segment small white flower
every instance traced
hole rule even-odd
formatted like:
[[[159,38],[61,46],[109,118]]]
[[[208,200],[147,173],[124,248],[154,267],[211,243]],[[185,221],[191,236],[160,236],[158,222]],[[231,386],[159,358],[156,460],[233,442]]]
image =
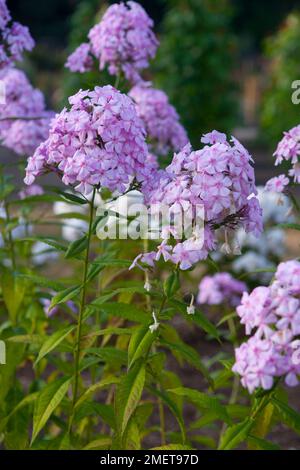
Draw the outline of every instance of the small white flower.
[[[157,322],[157,320],[154,310],[152,313],[152,318],[153,316],[154,323],[149,326],[149,328],[152,334],[153,333],[154,333],[158,328],[160,324],[161,323]]]
[[[152,291],[151,290],[151,285],[149,281],[147,280],[144,285],[144,289],[148,292]]]
[[[195,313],[194,299],[194,295],[192,294],[190,305],[187,308],[187,314],[192,315],[196,314]]]

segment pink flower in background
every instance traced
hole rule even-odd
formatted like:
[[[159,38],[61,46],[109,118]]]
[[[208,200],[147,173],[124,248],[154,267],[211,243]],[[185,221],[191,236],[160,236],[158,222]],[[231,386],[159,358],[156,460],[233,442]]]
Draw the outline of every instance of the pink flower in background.
[[[93,61],[92,57],[90,53],[90,45],[87,43],[83,43],[69,56],[65,65],[69,69],[73,72],[78,72],[83,73],[91,70],[93,65]]]
[[[149,66],[149,60],[155,56],[158,42],[152,30],[153,26],[153,22],[149,17],[141,5],[133,1],[130,1],[112,5],[107,9],[100,22],[93,27],[88,34],[89,43],[89,53],[99,61],[99,69],[103,70],[107,65],[110,75],[117,75],[122,71],[126,78],[132,82],[136,83],[141,80],[140,71]],[[80,46],[68,59],[66,65],[71,71],[76,71],[83,72],[89,70],[91,64],[89,60],[87,44],[85,42],[84,47]],[[76,67],[76,60],[80,62]]]
[[[169,102],[167,95],[161,90],[152,88],[150,83],[145,83],[134,86],[130,91],[129,96],[135,101],[137,113],[144,123],[149,141],[151,149],[157,153],[163,155],[167,154],[170,150],[179,151],[188,143],[188,138],[185,130],[179,121],[179,117],[174,107]]]
[[[20,155],[29,155],[33,153],[40,143],[48,137],[50,122],[55,113],[46,110],[43,94],[38,89],[34,89],[23,72],[14,68],[6,68],[0,72],[0,79],[4,82],[6,93],[6,103],[0,107],[0,143]]]
[[[218,273],[212,276],[204,276],[199,285],[199,290],[197,300],[200,304],[218,305],[222,303],[228,303],[233,306],[237,306],[241,299],[242,294],[248,290],[246,284],[236,279],[227,272],[221,272],[223,273]]]
[[[38,196],[44,194],[44,190],[43,189],[40,185],[36,184],[32,184],[31,186],[28,186],[22,189],[19,193],[19,195],[20,199],[24,199],[28,197],[34,196]]]
[[[298,376],[300,372],[300,361],[295,363],[295,350],[298,346],[297,338],[300,333],[300,302],[298,297],[300,293],[300,262],[295,260],[280,263],[275,274],[274,282],[268,287],[257,287],[250,294],[244,293],[240,304],[237,308],[237,312],[246,328],[246,334],[250,334],[255,328],[253,336],[246,342],[236,349],[236,362],[232,370],[242,376],[241,383],[252,393],[258,386],[268,390],[273,386],[274,378],[284,376],[287,385],[294,386],[298,384]]]
[[[300,183],[299,159],[300,153],[300,125],[294,127],[287,132],[284,133],[284,136],[281,141],[280,141],[274,154],[276,158],[275,165],[279,165],[285,160],[290,161],[292,167],[290,171],[289,170],[289,175],[293,177],[296,183]],[[287,183],[284,183],[285,186]]]
[[[95,187],[99,186],[123,193],[134,178],[140,183],[149,179],[153,173],[153,165],[147,158],[147,147],[145,141],[145,131],[142,123],[136,113],[134,105],[131,99],[111,86],[97,87],[92,91],[80,91],[69,99],[71,105],[70,109],[64,109],[52,122],[48,139],[40,145],[32,157],[28,159],[25,180],[26,184],[32,184],[36,177],[45,172],[50,170],[58,173],[66,185],[75,185],[77,190],[87,194]]]
[[[266,185],[265,186],[265,190],[268,191],[282,193],[285,189],[285,188],[289,183],[289,179],[283,174],[280,175],[276,177],[274,177],[267,181]]]
[[[5,0],[0,0],[0,69],[12,64],[16,61],[21,61],[23,57],[22,56],[24,51],[31,51],[35,45],[27,27],[15,22],[11,23],[11,17],[8,9]]]
[[[3,30],[7,24],[11,19],[11,16],[9,11],[6,5],[6,1],[4,0],[0,0],[0,29],[2,29]]]

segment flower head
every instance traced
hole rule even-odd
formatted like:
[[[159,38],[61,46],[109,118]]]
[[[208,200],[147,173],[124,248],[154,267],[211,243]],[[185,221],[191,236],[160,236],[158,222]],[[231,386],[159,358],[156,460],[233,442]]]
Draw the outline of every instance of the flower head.
[[[23,51],[31,51],[35,45],[27,27],[15,22],[11,22],[11,16],[6,4],[6,0],[0,0],[0,69],[10,66],[16,61],[22,61]]]
[[[188,142],[188,138],[185,130],[179,121],[179,117],[174,107],[169,103],[167,95],[161,90],[155,89],[148,82],[134,86],[130,91],[129,96],[135,101],[137,113],[144,123],[151,148],[158,154],[164,155],[171,150],[176,152],[181,150]]]
[[[255,331],[249,340],[236,349],[236,362],[232,370],[242,376],[241,383],[252,393],[256,388],[261,387],[265,389],[270,389],[274,382],[274,378],[284,376],[287,385],[292,386],[297,385],[300,372],[300,361],[295,361],[295,350],[298,346],[296,338],[300,333],[300,302],[298,297],[300,293],[300,262],[293,260],[280,263],[275,274],[275,281],[268,287],[261,286],[254,289],[250,294],[244,293],[240,304],[237,308],[237,312],[246,328],[246,334],[251,334],[254,329]]]
[[[110,74],[117,75],[122,71],[126,78],[136,84],[141,79],[139,71],[149,66],[149,60],[155,56],[158,43],[156,38],[152,30],[153,22],[149,17],[141,5],[133,1],[129,1],[111,5],[104,14],[100,22],[91,29],[88,35],[89,43],[78,49],[69,57],[66,66],[73,71],[78,71],[82,72],[87,70],[91,67],[90,57],[93,56],[99,61],[99,67],[102,71],[107,65]],[[76,59],[80,62],[76,65]]]
[[[182,269],[189,269],[200,260],[205,259],[210,251],[214,250],[216,246],[216,234],[218,230],[224,228],[233,230],[240,226],[257,237],[262,231],[262,212],[256,195],[255,179],[250,155],[236,139],[232,138],[231,144],[223,139],[222,134],[216,133],[218,141],[211,145],[205,145],[202,149],[193,151],[189,143],[179,153],[175,154],[171,163],[164,172],[160,173],[149,199],[151,210],[157,206],[158,212],[162,204],[167,206],[168,214],[167,221],[163,221],[161,234],[163,238],[168,239],[168,258]],[[205,140],[210,140],[210,135],[204,136]]]
[[[0,79],[4,82],[6,93],[6,103],[0,107],[0,139],[3,145],[11,149],[20,155],[29,155],[33,153],[40,143],[48,137],[50,122],[55,113],[46,110],[43,94],[38,89],[34,89],[23,72],[14,68],[6,68],[0,72]]]
[[[290,162],[292,166],[291,170],[289,171],[289,175],[293,177],[295,182],[300,183],[299,159],[300,153],[300,125],[294,127],[287,132],[284,133],[284,137],[282,139],[278,144],[276,151],[274,153],[275,158],[276,156],[275,165],[279,165],[285,160]],[[286,185],[286,183],[283,184]]]
[[[234,278],[227,271],[222,273],[218,273],[212,276],[204,276],[199,285],[199,291],[197,299],[198,303],[202,304],[217,305],[229,302],[230,305],[235,306],[239,304],[243,292],[247,291],[247,287],[246,284]]]
[[[272,178],[268,180],[265,187],[266,191],[281,193],[285,190],[285,188],[289,183],[289,179],[283,174],[280,175]]]
[[[111,86],[97,87],[92,91],[80,91],[69,99],[71,105],[70,109],[65,109],[53,119],[50,129],[49,138],[39,146],[33,156],[28,159],[25,183],[31,185],[37,176],[49,170],[56,172],[61,177],[64,184],[75,186],[77,190],[86,194],[90,193],[93,187],[105,187],[112,191],[123,193],[134,178],[141,183],[148,178],[150,171],[147,162],[147,147],[145,141],[145,131],[142,123],[136,113],[134,105],[131,99]]]

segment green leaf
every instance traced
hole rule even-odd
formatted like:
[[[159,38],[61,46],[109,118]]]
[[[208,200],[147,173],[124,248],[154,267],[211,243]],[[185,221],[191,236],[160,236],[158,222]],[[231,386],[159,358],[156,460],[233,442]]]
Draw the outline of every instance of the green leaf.
[[[280,447],[277,445],[264,439],[255,436],[249,435],[247,441],[248,439],[248,443],[252,446],[250,447],[253,448],[261,450],[280,450]]]
[[[59,192],[60,196],[61,194],[62,199],[64,199],[69,202],[71,202],[77,204],[83,205],[88,203],[88,200],[80,197],[71,193],[60,191]]]
[[[23,301],[25,295],[27,284],[25,280],[13,275],[8,269],[3,268],[1,279],[2,292],[3,298],[9,314],[11,322],[14,324],[16,323],[18,313]]]
[[[84,236],[77,240],[76,240],[70,244],[65,254],[65,259],[68,259],[73,258],[77,256],[84,251],[87,247],[88,242],[87,237],[85,234]]]
[[[81,287],[81,286],[76,285],[78,286],[73,286],[58,292],[52,299],[49,307],[49,311],[57,305],[68,301],[72,299],[78,295],[80,293]]]
[[[201,360],[199,355],[195,349],[188,345],[182,342],[178,343],[171,343],[164,340],[160,340],[161,344],[167,346],[171,352],[178,351],[181,355],[184,360],[193,366],[202,373],[212,388],[214,388],[213,380],[208,370]]]
[[[40,276],[27,274],[19,273],[18,272],[17,276],[26,280],[37,286],[50,288],[56,291],[58,291],[64,289],[64,286],[60,283],[56,281],[52,281],[51,279]]]
[[[127,364],[128,357],[127,352],[110,346],[105,346],[107,347],[95,348],[89,348],[84,351],[88,353],[95,355],[102,361],[106,363],[115,365],[119,367],[123,365]]]
[[[101,303],[97,306],[97,301],[95,301],[87,307],[89,308],[95,308],[113,316],[120,317],[127,320],[139,323],[150,323],[151,319],[150,315],[149,315],[144,312],[138,307],[132,304],[121,303],[116,302],[106,303]]]
[[[254,425],[251,431],[252,436],[257,438],[264,439],[265,437],[269,432],[271,426],[274,410],[274,406],[271,402],[266,404],[266,405],[256,418],[255,421]],[[252,443],[249,442],[249,449],[254,450],[256,449],[256,444],[252,448]]]
[[[163,446],[151,448],[150,450],[193,450],[193,448],[189,446],[180,444],[168,444]]]
[[[185,427],[183,419],[182,414],[176,403],[175,403],[167,392],[151,387],[148,387],[151,392],[152,393],[157,396],[165,403],[172,413],[176,419],[178,423],[181,432],[183,444],[185,443],[186,439]]]
[[[10,419],[21,409],[35,401],[38,395],[38,392],[36,392],[31,394],[24,397],[13,409],[9,414],[9,415],[4,418],[1,418],[0,427],[0,432],[3,432],[4,429]]]
[[[98,330],[93,331],[84,337],[82,338],[86,338],[98,336],[124,335],[129,335],[131,336],[133,332],[132,328],[109,327],[104,329]]]
[[[174,393],[175,395],[184,396],[188,400],[196,405],[199,409],[204,410],[208,410],[214,413],[217,418],[227,423],[231,424],[231,419],[229,416],[225,406],[221,404],[219,399],[215,397],[210,396],[197,390],[192,389],[183,387],[179,387],[181,388],[177,388],[169,390],[170,393]]]
[[[129,421],[139,403],[143,390],[145,382],[145,366],[142,361],[138,361],[130,371],[121,380],[116,390],[115,401],[116,422],[119,434],[122,436],[125,431]]]
[[[281,223],[283,224],[278,224],[277,227],[285,229],[293,229],[299,231],[300,231],[300,224],[294,223]]]
[[[200,435],[193,435],[191,438],[192,441],[202,445],[211,449],[216,449],[217,445],[216,444],[215,439],[212,438],[208,436]]]
[[[286,424],[286,425],[292,429],[296,432],[300,434],[300,414],[293,409],[285,403],[273,396],[272,401],[272,402],[276,408],[280,416]]]
[[[99,382],[92,385],[80,396],[75,405],[75,409],[76,409],[92,396],[92,395],[98,391],[111,385],[119,382],[119,378],[112,376],[108,376]]]
[[[37,365],[39,361],[52,351],[75,329],[75,326],[70,326],[62,330],[60,330],[56,332],[46,339],[46,340],[43,344],[40,350],[37,358],[35,362],[35,366]]]
[[[68,390],[69,386],[71,382],[71,378],[66,379],[64,378],[49,384],[40,392],[36,402],[34,410],[33,425],[33,431],[32,433],[31,446],[39,433],[44,427],[51,415],[55,410],[58,406],[66,394]]]
[[[87,277],[87,282],[89,282],[93,280],[103,269],[104,268],[103,266],[92,263],[89,265]]]
[[[110,449],[111,443],[112,441],[110,436],[101,436],[94,440],[92,441],[85,446],[82,450],[107,450],[109,447]]]
[[[61,197],[57,195],[49,194],[42,194],[40,195],[28,196],[23,199],[18,198],[18,199],[11,201],[10,200],[10,204],[26,205],[26,204],[35,203],[51,203],[62,200],[61,199]]]
[[[11,342],[5,342],[6,356],[6,364],[0,364],[0,408],[4,404],[4,400],[10,388],[13,384],[15,380],[16,374],[16,369],[22,361],[23,359],[25,349],[25,345]]]
[[[128,368],[130,369],[135,362],[137,360],[143,356],[147,355],[149,351],[151,346],[157,337],[158,332],[151,333],[148,327],[143,327],[136,330],[132,336],[128,348]]]
[[[247,418],[242,422],[234,425],[228,428],[223,435],[220,443],[219,450],[229,450],[233,449],[237,446],[242,442],[246,440],[253,424],[253,421],[249,418]]]
[[[198,308],[193,315],[187,315],[187,304],[178,300],[171,299],[170,302],[185,318],[187,320],[195,323],[202,329],[213,337],[219,340],[219,333],[217,329],[214,324],[209,321],[206,315],[202,313]]]
[[[164,292],[167,298],[169,299],[173,297],[179,289],[180,288],[179,271],[177,270],[173,272],[172,272],[166,280],[163,287],[164,288]]]
[[[51,239],[39,236],[34,236],[36,237],[27,237],[20,240],[21,241],[34,242],[38,241],[42,242],[51,247],[55,248],[57,251],[64,252],[67,250],[67,246],[54,239]]]

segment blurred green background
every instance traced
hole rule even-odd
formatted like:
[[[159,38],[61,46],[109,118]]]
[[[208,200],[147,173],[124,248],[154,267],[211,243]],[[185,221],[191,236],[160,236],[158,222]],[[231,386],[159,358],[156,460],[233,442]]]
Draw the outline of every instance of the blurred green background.
[[[300,12],[300,0],[283,0],[147,0],[140,2],[155,21],[155,29],[160,41],[157,57],[145,76],[157,86],[164,89],[177,109],[195,147],[199,142],[200,134],[213,128],[228,132],[235,130],[245,138],[274,148],[283,131],[300,122],[300,108],[291,102],[291,83],[300,78]],[[101,17],[103,10],[114,1],[94,0],[8,0],[8,5],[15,19],[29,26],[37,46],[23,65],[34,84],[40,87],[45,93],[50,106],[59,109],[65,104],[68,96],[80,88],[112,82],[107,73],[73,74],[64,69],[64,63],[69,52],[86,39],[87,32]]]

